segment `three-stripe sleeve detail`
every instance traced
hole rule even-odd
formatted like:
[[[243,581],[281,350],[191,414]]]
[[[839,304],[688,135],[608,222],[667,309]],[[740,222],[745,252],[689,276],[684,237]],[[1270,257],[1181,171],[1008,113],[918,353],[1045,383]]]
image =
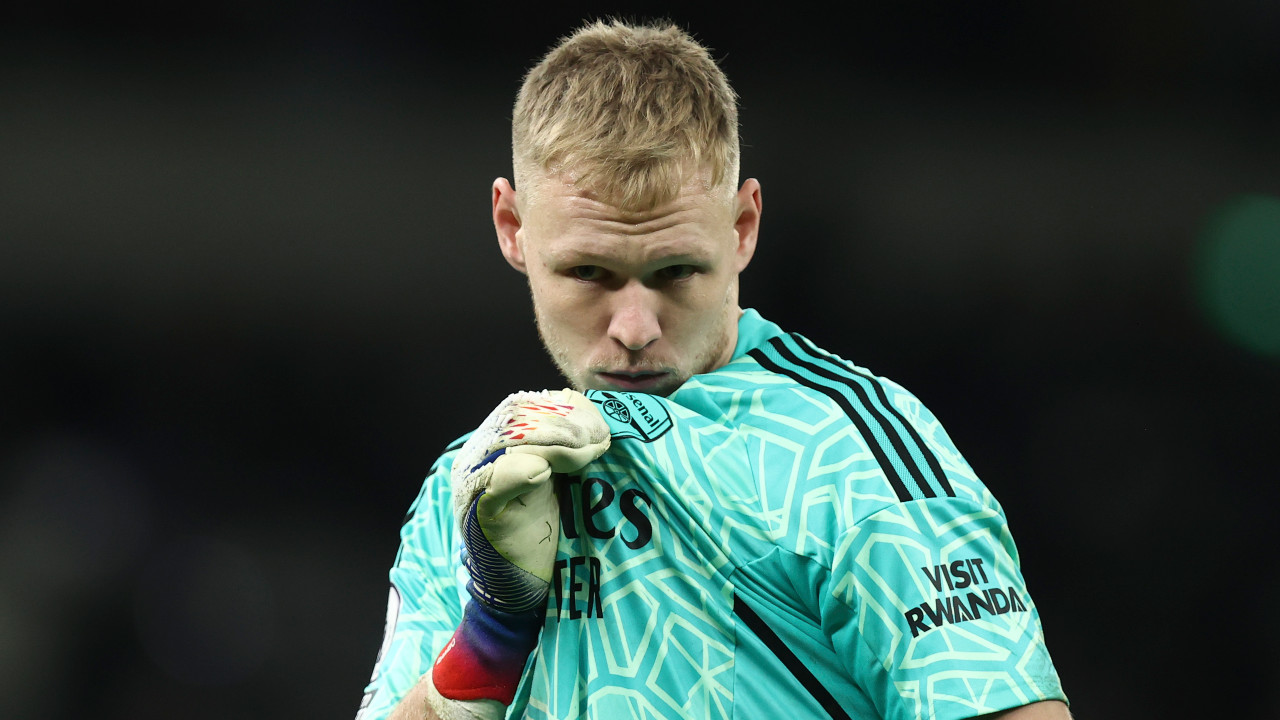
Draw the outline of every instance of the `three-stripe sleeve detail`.
[[[836,389],[810,381],[799,373],[776,362],[766,353],[758,348],[747,353],[768,370],[791,378],[802,384],[826,395],[838,404],[858,428],[888,480],[899,500],[905,502],[921,496],[917,487],[914,492],[904,483],[911,478],[905,478],[890,461],[882,446],[875,440],[873,432],[866,424],[862,416],[854,409],[849,400]]]
[[[789,338],[779,336],[770,340],[767,346],[751,351],[750,355],[765,368],[788,377],[804,386],[826,395],[841,407],[860,432],[900,501],[956,495],[936,456],[913,426],[889,400],[883,384],[877,379],[818,351],[800,335]]]
[[[839,361],[819,350],[806,337],[793,333],[792,338],[798,348],[816,363],[833,369],[837,372],[872,389],[876,396],[879,406],[902,433],[908,445],[917,469],[926,480],[931,482],[941,495],[955,497],[955,493],[935,453],[928,445],[915,427],[888,398],[884,383],[873,376]]]

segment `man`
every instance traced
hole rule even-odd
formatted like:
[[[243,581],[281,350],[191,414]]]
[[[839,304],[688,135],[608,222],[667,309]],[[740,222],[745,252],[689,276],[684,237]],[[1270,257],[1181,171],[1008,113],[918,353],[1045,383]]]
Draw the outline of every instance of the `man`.
[[[516,186],[501,178],[492,185],[493,217],[502,254],[529,281],[538,327],[552,359],[577,391],[515,394],[440,458],[411,511],[393,570],[387,635],[359,718],[502,717],[728,717],[1043,718],[1069,718],[1002,511],[929,412],[909,393],[738,307],[738,276],[753,256],[762,208],[758,181],[738,182],[736,98],[706,50],[677,28],[595,23],[564,39],[526,78],[512,118]]]

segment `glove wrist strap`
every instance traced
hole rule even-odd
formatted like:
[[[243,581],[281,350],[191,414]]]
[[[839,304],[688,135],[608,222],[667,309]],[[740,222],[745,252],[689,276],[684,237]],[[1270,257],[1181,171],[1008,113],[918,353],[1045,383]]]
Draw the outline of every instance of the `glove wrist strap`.
[[[537,611],[514,614],[500,611],[473,600],[467,604],[462,622],[438,657],[432,670],[434,683],[440,695],[451,700],[469,700],[492,699],[509,706],[513,700],[529,654],[536,647],[545,615],[545,605]]]
[[[518,614],[545,607],[549,586],[547,582],[511,562],[495,549],[484,533],[476,514],[482,492],[473,501],[463,521],[464,545],[466,549],[463,560],[470,577],[467,588],[473,598],[483,603],[492,609],[503,613]]]
[[[465,608],[462,621],[452,638],[439,655],[433,669],[433,680],[439,695],[452,700],[471,700],[492,699],[509,706],[513,699],[528,657],[536,646],[544,622],[549,586],[547,582],[513,564],[499,553],[484,534],[476,514],[479,498],[477,494],[462,522],[466,549],[463,559],[470,576],[467,587],[471,597]]]

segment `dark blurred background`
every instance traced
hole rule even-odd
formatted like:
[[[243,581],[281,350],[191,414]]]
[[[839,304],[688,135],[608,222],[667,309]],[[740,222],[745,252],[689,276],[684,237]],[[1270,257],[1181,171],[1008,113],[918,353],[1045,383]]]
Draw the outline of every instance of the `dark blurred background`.
[[[489,183],[509,171],[509,109],[524,70],[559,36],[592,14],[672,15],[713,48],[742,97],[743,174],[762,180],[766,210],[758,255],[743,279],[744,305],[911,389],[929,405],[1006,508],[1062,679],[1080,718],[1280,716],[1275,511],[1280,349],[1280,6],[1273,2],[864,2],[821,11],[792,4],[445,6],[391,2],[125,2],[110,4],[31,3],[4,11],[0,32],[0,718],[351,718],[378,649],[399,523],[437,452],[512,390],[560,384],[537,342],[522,280],[500,260],[489,218]]]

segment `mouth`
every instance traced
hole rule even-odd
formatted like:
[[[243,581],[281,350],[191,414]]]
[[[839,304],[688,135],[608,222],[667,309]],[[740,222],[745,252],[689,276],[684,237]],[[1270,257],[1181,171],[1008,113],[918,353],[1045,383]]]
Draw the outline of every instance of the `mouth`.
[[[660,385],[669,374],[665,372],[607,372],[599,371],[594,374],[602,379],[609,389],[613,389],[631,392],[649,392],[654,388]]]

